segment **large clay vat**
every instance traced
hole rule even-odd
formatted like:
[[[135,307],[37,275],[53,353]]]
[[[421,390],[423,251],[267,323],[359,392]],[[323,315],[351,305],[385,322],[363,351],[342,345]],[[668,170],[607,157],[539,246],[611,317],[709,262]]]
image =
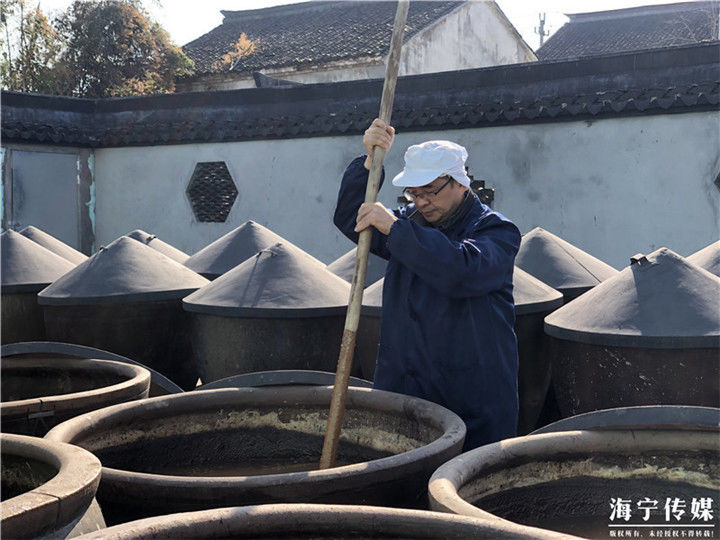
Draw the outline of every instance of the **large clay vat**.
[[[77,540],[135,540],[157,538],[231,538],[276,539],[301,538],[325,539],[390,538],[446,540],[450,539],[571,539],[575,537],[509,523],[427,511],[353,505],[274,504],[255,506],[225,508],[161,516],[119,525],[84,536]]]
[[[2,369],[0,415],[3,432],[42,436],[52,427],[79,414],[119,403],[147,398],[150,384],[150,373],[142,367],[103,360],[84,360],[61,358],[4,358],[0,361]]]
[[[192,343],[201,379],[204,383],[243,373],[283,369],[303,369],[335,372],[349,295],[349,284],[327,270],[324,265],[293,245],[280,243],[262,251],[183,300],[183,306],[192,316]]]
[[[189,318],[182,308],[180,299],[208,283],[206,279],[148,246],[127,237],[120,237],[38,294],[39,303],[43,306],[47,335],[50,340],[80,344],[113,352],[133,359],[158,371],[185,389],[193,389],[198,379],[190,343]]]
[[[33,359],[44,358],[48,359],[69,358],[107,360],[138,366],[150,372],[150,383],[149,396],[152,397],[183,392],[182,388],[160,373],[140,363],[117,354],[95,348],[80,345],[57,342],[39,342],[22,342],[2,346],[0,350],[3,358],[12,357],[19,359]]]
[[[159,239],[154,235],[152,235],[140,229],[136,229],[126,235],[127,236],[140,242],[146,245],[183,265],[189,258],[189,255]]]
[[[627,406],[664,404],[718,407],[720,400],[720,278],[690,263],[664,247],[647,256],[634,256],[631,265],[615,276],[545,318],[545,331],[551,336],[553,378],[560,411],[564,417],[595,410]]]
[[[687,257],[687,261],[699,266],[715,275],[720,277],[720,240],[711,244]]]
[[[249,221],[226,234],[191,256],[185,263],[187,267],[207,278],[213,280],[227,272],[254,255],[258,252],[280,242],[287,244],[290,243],[265,227],[253,221]]]
[[[37,302],[37,293],[75,267],[73,263],[52,252],[13,230],[8,230],[0,235],[0,247],[1,251],[0,268],[2,301],[1,305],[1,338],[3,344],[24,341],[44,339],[46,335],[42,309]]]
[[[533,432],[532,435],[562,431],[597,429],[623,429],[627,430],[650,429],[673,429],[678,430],[685,429],[697,431],[707,430],[717,432],[720,427],[720,408],[706,407],[665,405],[647,406],[623,407],[589,412],[563,419],[543,427]]]
[[[488,518],[494,516],[517,523],[565,532],[595,539],[614,536],[619,527],[647,535],[649,525],[662,532],[674,525],[678,534],[691,529],[701,537],[708,524],[717,530],[717,497],[720,486],[720,446],[718,432],[669,430],[643,430],[573,431],[520,437],[481,447],[461,455],[440,467],[429,481],[430,505],[432,509],[465,515]],[[713,499],[713,516],[709,522],[691,518],[691,500]],[[666,521],[665,508],[666,500],[678,498],[685,506],[680,521],[672,515]],[[629,520],[612,515],[612,508],[621,498],[630,508]],[[648,499],[656,502],[656,510],[644,520],[645,513],[637,503]]]
[[[204,390],[224,388],[236,388],[282,386],[329,386],[334,385],[336,374],[329,372],[306,370],[276,370],[248,373],[225,378],[198,386],[195,390]],[[372,388],[372,382],[350,376],[348,385],[368,388]]]
[[[327,267],[329,270],[351,284],[354,275],[357,256],[357,248],[352,249],[331,263]],[[384,278],[387,261],[379,256],[369,253],[367,265],[365,283],[372,284]]]
[[[2,503],[0,507],[0,535],[6,539],[33,538],[66,538],[104,528],[106,523],[94,498],[100,479],[101,465],[97,458],[90,453],[75,446],[26,436],[3,433],[0,437],[1,444],[2,484]]]
[[[19,231],[23,235],[36,243],[58,255],[64,258],[75,265],[79,264],[87,260],[88,256],[76,250],[58,239],[38,228],[31,225]]]
[[[617,270],[591,255],[557,236],[537,226],[536,228],[523,235],[520,248],[515,259],[515,265],[551,287],[559,291],[563,294],[566,303],[584,293],[603,281],[617,274]]]
[[[338,467],[317,471],[331,397],[332,387],[275,387],[199,391],[114,406],[69,420],[50,431],[46,438],[76,444],[94,453],[104,465],[98,499],[109,524],[155,515],[219,507],[282,502],[316,502],[423,507],[426,503],[427,482],[434,469],[461,451],[466,427],[455,414],[435,404],[403,395],[351,387],[348,391],[347,408],[339,443]]]
[[[518,343],[519,366],[518,371],[519,414],[518,423],[518,435],[525,435],[537,427],[550,385],[551,377],[551,365],[546,334],[543,329],[543,321],[546,315],[563,305],[563,295],[557,291],[516,266],[513,275],[513,291],[516,318],[514,328]]]

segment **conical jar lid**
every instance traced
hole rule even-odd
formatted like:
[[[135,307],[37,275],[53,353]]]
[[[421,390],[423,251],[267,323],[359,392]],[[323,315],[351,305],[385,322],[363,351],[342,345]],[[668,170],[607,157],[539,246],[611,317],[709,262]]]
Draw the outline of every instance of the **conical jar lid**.
[[[186,267],[153,249],[133,239],[123,236],[101,249],[86,261],[79,265],[38,294],[39,304],[49,305],[110,304],[115,303],[179,299],[210,282]]]
[[[88,256],[78,251],[56,238],[36,227],[32,226],[28,226],[18,232],[26,237],[45,248],[62,257],[76,265],[81,263],[88,259]]]
[[[720,276],[720,241],[717,241],[687,257],[688,261],[712,273],[717,276]]]
[[[516,266],[514,269],[513,280],[513,291],[515,310],[515,315],[522,315],[534,313],[550,311],[560,307],[563,303],[563,294]]]
[[[377,281],[365,289],[363,293],[362,308],[362,314],[373,317],[381,317],[382,313],[382,297],[384,282],[384,278]]]
[[[516,265],[541,281],[567,295],[572,295],[583,292],[595,286],[599,283],[617,274],[617,270],[596,258],[555,235],[541,228],[537,227],[524,235],[515,261]]]
[[[0,264],[2,292],[3,294],[39,291],[73,269],[75,265],[69,261],[36,243],[14,230],[8,230],[0,235],[1,259]]]
[[[249,221],[221,237],[190,257],[184,264],[189,268],[209,279],[213,279],[227,272],[254,255],[261,250],[269,247],[277,243],[288,243],[287,241],[265,227],[253,221]]]
[[[125,235],[131,238],[137,240],[183,265],[189,258],[189,255],[159,239],[154,235],[152,235],[140,229],[137,229]]]
[[[354,248],[337,259],[328,265],[327,269],[342,278],[349,283],[351,283],[354,275],[357,253],[357,248]],[[369,252],[368,263],[366,273],[366,283],[374,283],[378,280],[384,277],[387,264],[386,260]]]
[[[263,250],[183,300],[183,307],[188,311],[232,317],[265,318],[287,318],[335,315],[344,313],[347,308],[350,290],[349,284],[326,269],[325,265],[290,243],[279,243]]]
[[[546,317],[545,332],[557,338],[596,345],[660,348],[715,348],[720,346],[720,278],[698,267],[666,248],[662,248],[646,256],[636,255],[629,267]]]

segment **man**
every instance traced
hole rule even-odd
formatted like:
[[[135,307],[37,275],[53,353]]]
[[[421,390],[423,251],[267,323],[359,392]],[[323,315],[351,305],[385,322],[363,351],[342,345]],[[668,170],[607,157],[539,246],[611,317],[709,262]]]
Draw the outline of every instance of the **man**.
[[[368,204],[363,203],[371,158],[363,156],[351,162],[343,176],[333,223],[349,238],[357,243],[359,230],[373,227],[371,251],[388,260],[383,292],[383,313],[374,387],[427,399],[446,407],[458,414],[468,426],[464,450],[514,436],[516,432],[518,406],[517,383],[517,344],[513,328],[514,314],[512,279],[514,259],[522,239],[516,226],[500,214],[483,205],[469,188],[470,182],[464,167],[468,154],[463,147],[448,141],[431,141],[410,147],[405,153],[405,169],[393,179],[393,185],[405,187],[404,194],[412,204],[391,212],[380,203]],[[363,143],[369,155],[374,145],[390,150],[394,136],[394,128],[376,119],[364,134]]]

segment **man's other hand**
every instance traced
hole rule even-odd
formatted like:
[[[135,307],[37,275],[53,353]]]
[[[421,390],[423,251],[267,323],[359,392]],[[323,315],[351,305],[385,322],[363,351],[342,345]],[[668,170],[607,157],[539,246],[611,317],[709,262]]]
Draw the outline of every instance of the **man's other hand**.
[[[355,228],[355,232],[359,232],[368,227],[372,226],[385,235],[389,234],[391,226],[397,219],[395,215],[386,208],[379,202],[373,203],[363,203],[359,209]]]

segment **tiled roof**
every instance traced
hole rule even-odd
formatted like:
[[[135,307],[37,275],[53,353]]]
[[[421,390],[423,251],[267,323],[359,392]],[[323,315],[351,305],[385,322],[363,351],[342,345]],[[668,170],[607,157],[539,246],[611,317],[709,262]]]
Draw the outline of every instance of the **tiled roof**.
[[[386,1],[341,1],[306,2],[248,11],[222,11],[225,18],[222,24],[206,34],[183,46],[183,50],[195,63],[196,75],[210,72],[213,64],[230,50],[243,32],[256,46],[256,51],[238,62],[233,71],[246,73],[263,69],[320,64],[334,61],[380,57],[388,51],[397,3]],[[463,1],[423,1],[410,3],[405,36],[406,40],[464,3]]]
[[[718,0],[706,1],[685,2],[589,13],[569,14],[570,21],[558,30],[536,53],[540,60],[547,60],[582,57],[627,51],[652,49],[679,46],[718,40]]]
[[[536,62],[399,78],[391,123],[403,131],[491,127],[503,125],[598,119],[622,116],[695,112],[720,109],[720,43],[691,46],[566,61]],[[290,88],[267,88],[126,98],[87,100],[3,92],[2,138],[8,142],[48,143],[96,147],[135,146],[345,135],[358,135],[378,112],[383,80],[370,80],[308,85]]]

